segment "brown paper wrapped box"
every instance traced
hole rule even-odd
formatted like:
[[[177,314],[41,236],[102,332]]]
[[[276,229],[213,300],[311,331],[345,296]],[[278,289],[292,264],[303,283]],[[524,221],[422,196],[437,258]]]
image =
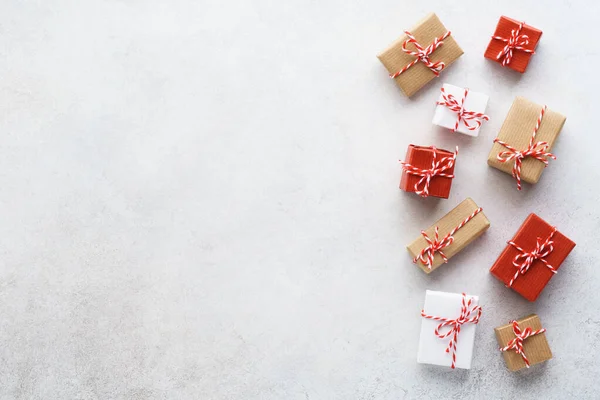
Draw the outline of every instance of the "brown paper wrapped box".
[[[545,333],[540,333],[529,337],[523,341],[523,351],[531,366],[548,360],[552,358],[552,354],[546,338]],[[502,352],[507,366],[510,371],[516,371],[527,367],[523,357],[514,350],[508,350]],[[517,338],[513,331],[512,323],[494,329],[500,349],[507,346],[510,341]],[[541,321],[537,315],[533,314],[517,321],[521,331],[530,328],[535,331],[543,328]]]
[[[437,76],[422,62],[418,62],[407,70],[395,78],[396,83],[405,94],[406,96],[410,97]],[[377,56],[381,62],[386,68],[390,74],[394,74],[415,60],[415,56],[410,55],[404,52],[402,48],[404,42],[408,39],[408,35],[403,35],[386,50]],[[425,48],[433,43],[434,39],[442,36],[448,31],[436,15],[432,13],[422,20],[409,31],[415,38],[420,45]],[[446,68],[460,57],[463,53],[463,51],[451,35],[443,40],[443,44],[432,53],[428,58],[433,62],[442,61]],[[416,49],[412,43],[407,45],[407,48],[412,51]]]
[[[498,139],[519,150],[523,150],[528,147],[536,124],[543,106],[539,105],[521,97],[517,97],[513,103],[498,135]],[[535,142],[545,141],[549,145],[548,152],[550,152],[566,120],[566,117],[547,108],[535,137]],[[543,162],[532,157],[525,157],[522,162],[521,171],[521,179],[532,184],[537,183],[545,167]],[[512,174],[513,165],[515,161],[501,162],[497,159],[497,155],[508,149],[499,143],[494,143],[488,157],[488,165],[507,173]]]
[[[430,227],[424,232],[432,241],[435,237],[435,228],[438,227],[438,234],[440,240],[467,219],[472,218],[452,235],[453,239],[452,243],[441,250],[445,255],[449,259],[459,252],[488,229],[490,225],[490,222],[472,199],[467,198],[456,207]],[[407,250],[415,259],[429,244],[422,234],[417,239],[407,246]],[[433,262],[430,268],[420,260],[415,263],[427,274],[436,269],[444,263],[444,259],[438,250],[433,255]],[[477,212],[476,216],[470,217]]]

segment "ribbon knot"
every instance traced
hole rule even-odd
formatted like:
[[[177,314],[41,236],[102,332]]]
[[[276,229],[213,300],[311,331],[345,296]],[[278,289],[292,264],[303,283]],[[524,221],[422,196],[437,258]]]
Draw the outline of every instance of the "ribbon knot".
[[[442,322],[435,328],[434,333],[438,338],[443,339],[452,336],[446,349],[445,350],[446,354],[452,352],[452,359],[451,368],[454,369],[456,362],[456,347],[458,336],[462,325],[469,323],[478,324],[480,318],[482,313],[482,308],[479,306],[475,306],[471,307],[472,303],[472,297],[467,302],[465,293],[462,293],[462,298],[461,309],[459,317],[452,319],[436,316],[428,315],[422,310],[420,315],[424,318]],[[450,328],[444,333],[440,331],[446,327]]]
[[[547,142],[543,141],[534,142],[538,130],[541,124],[542,119],[548,106],[544,106],[541,111],[533,131],[528,147],[523,150],[519,150],[505,142],[498,139],[499,138],[494,139],[494,143],[498,143],[508,149],[508,150],[501,152],[497,155],[497,160],[504,163],[514,160],[514,164],[512,170],[512,176],[516,179],[518,191],[522,189],[521,180],[521,171],[522,161],[527,157],[532,157],[544,163],[545,167],[549,166],[548,158],[557,159],[554,155],[548,151],[550,146]]]
[[[520,33],[525,23],[521,22],[516,29],[511,30],[511,35],[507,38],[499,36],[492,36],[493,39],[499,40],[507,44],[502,49],[495,58],[498,60],[502,59],[502,65],[505,66],[511,63],[513,54],[513,50],[517,50],[529,53],[534,55],[534,50],[528,49],[524,46],[529,46],[529,39],[528,35]]]
[[[437,161],[437,150],[435,146],[432,146],[428,148],[431,149],[433,154],[431,168],[425,169],[418,168],[406,162],[400,161],[404,170],[409,174],[421,177],[421,179],[414,185],[415,193],[422,197],[429,197],[429,188],[432,178],[437,176],[441,177],[454,178],[454,174],[449,174],[445,172],[451,169],[454,165],[458,151],[458,147],[456,147],[455,153],[450,156],[444,157]]]
[[[516,248],[520,253],[513,259],[513,265],[518,268],[510,282],[509,282],[508,287],[512,287],[513,283],[519,276],[527,273],[535,261],[540,261],[555,275],[557,272],[556,268],[549,264],[545,258],[549,256],[554,249],[553,246],[554,243],[552,239],[557,230],[556,226],[548,237],[544,242],[539,236],[537,239],[536,246],[532,251],[528,252],[521,248],[513,241],[509,241],[508,244]]]
[[[455,133],[462,119],[466,128],[473,131],[480,128],[483,120],[488,121],[489,117],[485,114],[467,110],[463,107],[469,90],[470,89],[466,88],[464,94],[460,102],[451,94],[447,93],[443,87],[441,89],[443,101],[439,101],[435,104],[446,106],[452,111],[457,113],[457,120],[452,131]],[[476,125],[470,125],[469,121],[473,121]]]
[[[414,60],[400,70],[390,75],[390,78],[394,79],[419,62],[423,63],[433,72],[435,76],[439,76],[440,72],[445,68],[445,63],[441,61],[431,62],[430,55],[443,44],[443,40],[450,36],[452,32],[448,31],[443,35],[435,38],[433,42],[428,46],[424,48],[418,43],[416,39],[409,31],[405,31],[405,33],[409,38],[402,43],[402,51],[417,58]],[[410,50],[407,46],[412,43],[416,50]]]
[[[530,367],[530,363],[525,354],[524,349],[524,341],[529,337],[543,333],[547,330],[544,328],[534,331],[532,328],[528,327],[522,331],[518,324],[517,320],[512,320],[511,322],[514,333],[516,337],[508,342],[507,346],[500,348],[500,351],[503,352],[513,350],[522,357],[525,364],[528,369]]]

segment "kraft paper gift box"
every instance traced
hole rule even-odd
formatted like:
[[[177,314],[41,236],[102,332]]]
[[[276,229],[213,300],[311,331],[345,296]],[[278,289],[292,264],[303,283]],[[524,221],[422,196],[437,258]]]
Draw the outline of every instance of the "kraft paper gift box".
[[[419,237],[406,247],[408,251],[419,268],[428,274],[439,267],[462,250],[489,228],[490,223],[480,207],[472,199],[467,198],[433,225],[421,233]],[[433,248],[431,243],[435,241],[440,245]],[[438,231],[436,240],[436,227]],[[452,240],[447,239],[451,236]]]
[[[439,292],[427,290],[423,309],[421,313],[422,319],[417,358],[417,362],[423,364],[430,364],[454,368],[471,369],[471,364],[477,324],[481,315],[481,308],[478,304],[478,296],[454,293]],[[457,319],[464,323],[455,324]],[[447,337],[442,338],[446,333],[450,333]],[[435,335],[437,327],[439,335]],[[447,326],[439,327],[443,323]],[[454,348],[451,340],[456,345]]]
[[[427,147],[412,145],[408,146],[403,167],[400,184],[400,189],[407,192],[412,192],[424,197],[432,196],[447,199],[450,193],[454,171],[456,154],[447,150],[435,148],[434,146]],[[434,163],[438,163],[437,169],[443,168],[442,172],[432,176],[428,184],[424,178],[422,172],[433,168]]]
[[[450,33],[435,14],[430,14],[413,27],[410,31],[418,44],[424,49],[433,44],[435,40],[441,38],[442,45],[438,45],[428,57],[430,63],[437,64],[440,71],[434,72],[423,62],[418,60],[416,56],[403,51],[403,45],[406,41],[406,49],[411,52],[416,52],[417,48],[407,34],[403,35],[386,50],[377,56],[406,96],[410,97],[418,91],[437,76],[441,70],[446,69],[464,53]],[[416,63],[395,77],[395,75],[414,62]]]
[[[494,34],[485,52],[484,57],[495,61],[505,66],[521,73],[524,73],[528,65],[536,47],[542,35],[542,31],[531,26],[510,18],[502,16],[499,21]],[[512,39],[516,47],[507,46]]]
[[[432,123],[439,126],[447,128],[453,131],[476,137],[478,136],[482,122],[489,119],[485,114],[485,112],[489,98],[487,95],[449,84],[444,83],[436,106]]]
[[[507,367],[510,371],[516,371],[548,360],[552,358],[552,353],[549,346],[542,323],[537,315],[533,314],[517,321],[517,328],[523,340],[522,345],[517,343],[515,331],[513,322],[495,329],[496,337],[506,363]],[[523,352],[518,354],[517,349]]]
[[[543,160],[549,161],[555,155],[542,155],[551,151],[559,135],[566,120],[566,117],[541,105],[532,102],[522,97],[516,97],[512,105],[488,156],[488,165],[507,173],[512,174],[517,180],[517,185],[520,190],[520,180],[533,184],[537,183],[547,165]],[[530,148],[540,153],[539,159],[532,156],[523,157],[519,171],[519,179],[515,174],[514,168],[518,160],[514,158],[515,152],[499,142],[504,142],[515,150],[524,151]],[[535,130],[543,110],[544,110],[539,127]]]
[[[566,258],[576,245],[574,242],[538,216],[532,213],[527,218],[489,271],[498,279],[529,301],[535,301],[553,276]]]

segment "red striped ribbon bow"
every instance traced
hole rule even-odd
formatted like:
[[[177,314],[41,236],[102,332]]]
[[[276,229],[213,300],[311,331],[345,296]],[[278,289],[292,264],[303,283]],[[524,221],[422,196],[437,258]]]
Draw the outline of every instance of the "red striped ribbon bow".
[[[446,106],[452,111],[457,113],[457,120],[452,131],[456,132],[461,121],[464,121],[464,125],[470,130],[475,130],[480,128],[483,120],[488,121],[489,117],[485,114],[467,110],[465,110],[464,105],[469,90],[467,87],[460,102],[452,94],[446,93],[445,89],[442,86],[441,90],[444,101],[439,101],[435,104]],[[474,121],[476,125],[470,125],[468,121]]]
[[[424,310],[421,311],[421,317],[441,322],[435,329],[434,333],[438,338],[443,339],[452,335],[449,344],[445,351],[446,353],[450,353],[452,350],[452,361],[451,368],[454,369],[456,362],[456,346],[459,333],[463,324],[470,323],[476,324],[478,323],[482,313],[482,308],[479,306],[475,306],[471,307],[472,301],[471,297],[467,302],[465,293],[462,293],[462,300],[461,311],[459,317],[455,319],[450,319],[442,317],[429,315],[425,314]],[[446,333],[439,332],[446,327],[451,327]]]
[[[513,50],[517,50],[529,53],[534,54],[534,50],[529,49],[525,48],[529,43],[529,39],[528,35],[520,34],[521,31],[525,23],[522,21],[516,29],[511,30],[511,35],[507,38],[499,36],[492,36],[493,39],[499,40],[506,43],[505,47],[499,52],[496,58],[498,61],[503,57],[502,64],[504,66],[510,64],[513,54]]]
[[[406,162],[400,161],[404,170],[409,174],[422,177],[415,185],[415,193],[422,197],[429,197],[429,188],[432,177],[441,177],[454,178],[455,175],[444,173],[453,167],[458,153],[458,147],[456,147],[455,153],[450,156],[444,157],[437,161],[436,146],[432,146],[428,148],[433,150],[432,165],[430,169],[424,169],[418,168]]]
[[[523,159],[527,157],[532,157],[544,163],[547,168],[548,164],[548,158],[557,159],[552,153],[548,152],[549,148],[549,144],[545,141],[534,142],[536,134],[539,129],[541,122],[547,108],[547,106],[543,106],[543,107],[538,118],[527,148],[523,150],[518,150],[497,138],[493,141],[505,147],[509,150],[501,152],[497,155],[497,159],[502,163],[508,162],[514,159],[514,165],[512,171],[512,176],[516,179],[518,191],[522,189],[521,180],[521,168]]]
[[[450,36],[452,32],[448,31],[443,35],[434,39],[434,41],[428,47],[424,48],[419,44],[415,38],[409,31],[404,31],[408,38],[402,45],[402,51],[417,58],[397,72],[390,74],[390,78],[394,79],[419,62],[423,62],[437,77],[445,67],[445,63],[441,61],[432,62],[429,57],[433,52],[443,44],[443,40]],[[406,47],[412,42],[417,51],[412,51]]]
[[[435,253],[438,252],[446,264],[449,260],[442,250],[452,244],[454,240],[453,235],[461,228],[482,211],[481,207],[476,210],[439,241],[439,229],[436,225],[434,239],[429,238],[425,231],[420,232],[428,244],[420,253],[418,256],[413,259],[413,263],[420,261],[429,269],[432,269]]]
[[[537,330],[533,330],[529,327],[523,330],[519,326],[516,320],[511,320],[513,331],[516,337],[508,342],[507,346],[500,348],[500,351],[503,352],[511,350],[515,350],[517,354],[520,354],[528,369],[530,367],[530,363],[526,356],[524,352],[523,342],[529,337],[543,333],[547,330],[544,328]]]
[[[529,269],[533,265],[534,261],[538,260],[544,264],[553,274],[557,273],[557,269],[548,263],[545,258],[554,250],[553,245],[554,243],[552,239],[557,230],[555,226],[547,239],[543,243],[541,238],[538,236],[536,246],[532,251],[527,252],[512,241],[507,242],[520,252],[513,260],[513,265],[517,267],[516,273],[510,281],[508,287],[512,286],[514,282],[520,275],[524,275]]]

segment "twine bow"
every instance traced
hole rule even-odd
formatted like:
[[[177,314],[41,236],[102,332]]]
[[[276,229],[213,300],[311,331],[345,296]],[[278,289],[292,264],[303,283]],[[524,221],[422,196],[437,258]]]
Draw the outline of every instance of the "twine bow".
[[[454,369],[456,364],[456,346],[459,333],[463,324],[470,323],[476,324],[478,323],[482,313],[482,308],[479,306],[475,306],[471,307],[472,301],[471,297],[467,302],[465,293],[462,293],[462,298],[461,311],[459,317],[454,319],[450,319],[442,317],[429,315],[425,314],[424,310],[421,311],[421,317],[441,322],[435,329],[434,333],[438,338],[443,339],[447,337],[452,336],[445,352],[449,354],[452,350],[452,359],[451,368]],[[444,327],[451,327],[448,331],[444,333],[440,332]]]
[[[452,32],[448,31],[443,35],[434,39],[434,41],[428,47],[424,48],[419,44],[415,38],[409,31],[404,31],[408,38],[402,45],[402,51],[417,58],[414,60],[400,70],[390,75],[390,78],[394,79],[419,62],[423,62],[434,74],[435,76],[439,76],[439,74],[445,67],[445,63],[441,61],[432,62],[429,57],[435,50],[443,44],[443,40],[450,36]],[[412,42],[417,51],[412,51],[406,47]]]
[[[516,29],[511,30],[511,35],[507,38],[499,36],[492,36],[493,39],[499,40],[507,44],[502,49],[495,58],[498,60],[502,59],[502,65],[505,66],[511,63],[513,54],[513,50],[517,50],[532,54],[534,54],[534,50],[528,49],[523,46],[529,45],[529,39],[528,35],[520,33],[525,23],[521,22]]]
[[[513,331],[516,337],[508,342],[507,346],[500,348],[500,351],[503,352],[511,350],[515,350],[517,354],[521,355],[526,366],[528,368],[530,367],[530,363],[524,352],[524,341],[529,337],[543,333],[547,330],[544,328],[537,330],[533,330],[529,327],[523,330],[519,326],[516,320],[511,320]]]
[[[470,215],[440,240],[439,239],[439,229],[437,225],[435,228],[435,232],[433,240],[429,237],[425,231],[421,231],[421,234],[427,242],[429,244],[413,259],[413,263],[417,263],[419,260],[423,264],[430,270],[432,270],[435,253],[438,252],[446,264],[449,260],[442,250],[451,245],[454,241],[453,235],[461,228],[483,210],[481,206]]]
[[[455,153],[450,156],[444,157],[437,161],[437,150],[435,146],[431,146],[429,149],[433,150],[432,164],[430,169],[424,169],[418,168],[406,162],[400,161],[404,170],[409,174],[422,177],[414,186],[415,193],[422,197],[429,197],[429,186],[433,177],[445,177],[453,179],[455,175],[446,173],[444,173],[453,167],[458,153],[458,147],[456,147]]]
[[[467,128],[472,131],[480,128],[483,120],[488,121],[489,117],[485,114],[467,110],[463,107],[469,90],[470,89],[466,88],[464,94],[460,102],[451,94],[446,92],[443,86],[441,89],[443,101],[439,101],[435,104],[446,106],[452,111],[457,113],[457,120],[452,131],[456,132],[461,121],[462,120]],[[473,121],[476,125],[470,125],[469,121]]]
[[[518,190],[522,190],[521,179],[521,168],[523,159],[527,157],[532,157],[544,163],[546,168],[549,165],[548,158],[557,159],[552,153],[548,152],[549,148],[548,142],[544,141],[535,142],[535,137],[540,126],[543,117],[548,106],[544,106],[542,109],[538,118],[527,148],[523,150],[519,150],[511,146],[507,143],[497,138],[493,141],[507,148],[507,151],[500,152],[497,156],[498,161],[505,163],[514,160],[512,175],[516,180]]]
[[[541,238],[538,236],[536,246],[532,251],[528,252],[521,248],[513,241],[509,241],[508,244],[511,245],[520,252],[513,260],[513,264],[517,269],[516,273],[510,281],[507,287],[512,287],[513,283],[520,275],[524,275],[531,267],[536,260],[541,262],[555,275],[557,272],[556,268],[549,264],[545,258],[549,256],[554,249],[553,246],[554,243],[552,239],[557,230],[555,226],[547,239],[543,243]]]

